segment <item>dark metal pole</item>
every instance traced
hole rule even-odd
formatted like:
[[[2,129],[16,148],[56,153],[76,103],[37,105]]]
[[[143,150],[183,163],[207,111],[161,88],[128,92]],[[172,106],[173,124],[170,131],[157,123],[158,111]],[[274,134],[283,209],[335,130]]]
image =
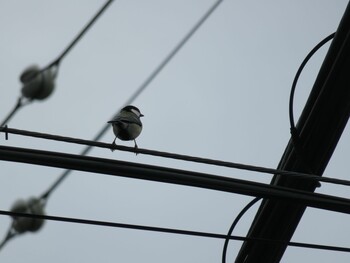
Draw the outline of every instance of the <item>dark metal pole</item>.
[[[349,72],[350,64],[350,4],[349,4],[342,19],[316,80],[307,102],[296,127],[298,136],[297,141],[290,140],[279,164],[278,169],[322,175],[331,157],[349,118],[350,112],[350,76]],[[306,208],[304,205],[286,204],[276,200],[263,200],[248,233],[248,237],[273,239],[286,242],[290,241]],[[271,263],[280,262],[287,245],[271,245],[247,241],[243,243],[235,262],[253,263],[260,262]],[[271,185],[314,192],[316,184],[302,180],[286,178],[276,175],[272,180]]]

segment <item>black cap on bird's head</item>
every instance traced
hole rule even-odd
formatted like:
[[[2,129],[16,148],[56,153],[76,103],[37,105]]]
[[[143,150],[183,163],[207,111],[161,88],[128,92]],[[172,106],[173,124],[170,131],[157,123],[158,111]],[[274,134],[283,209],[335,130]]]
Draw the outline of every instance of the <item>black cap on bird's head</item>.
[[[125,111],[132,112],[139,116],[139,117],[143,117],[144,116],[137,107],[136,107],[132,105],[128,105],[121,109],[121,111]]]

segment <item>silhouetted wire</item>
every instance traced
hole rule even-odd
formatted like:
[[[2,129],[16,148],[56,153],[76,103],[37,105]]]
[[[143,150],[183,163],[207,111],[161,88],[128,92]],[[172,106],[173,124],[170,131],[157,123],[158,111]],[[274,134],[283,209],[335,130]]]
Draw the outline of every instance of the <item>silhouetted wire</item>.
[[[295,126],[294,116],[293,112],[294,96],[297,83],[301,73],[307,63],[310,59],[323,45],[335,37],[335,33],[332,33],[316,45],[308,54],[303,61],[299,67],[297,72],[294,78],[291,89],[289,103],[289,109],[290,129],[292,137],[292,138],[295,142],[298,140],[299,136],[298,132]]]
[[[77,35],[73,40],[61,54],[52,62],[40,71],[42,72],[54,66],[58,66],[61,61],[67,54],[77,43],[83,36],[91,27],[96,21],[104,12],[114,0],[108,0],[101,8],[96,14]]]
[[[195,231],[178,229],[158,227],[139,225],[128,224],[95,220],[76,218],[56,216],[42,215],[15,212],[0,210],[0,214],[15,217],[19,217],[32,218],[55,221],[62,222],[100,226],[109,227],[131,229],[144,231],[148,231],[182,235],[202,237],[210,238],[223,239],[228,238],[227,235],[223,234],[212,233]],[[350,252],[350,248],[344,247],[323,245],[306,243],[296,242],[288,242],[269,239],[259,238],[252,238],[240,236],[230,236],[229,239],[233,240],[244,241],[266,242],[274,244],[286,244],[290,246],[308,248],[326,250],[341,252]]]
[[[165,58],[159,65],[140,86],[132,95],[126,102],[124,105],[132,104],[138,97],[148,86],[152,81],[178,52],[192,36],[207,19],[214,11],[223,0],[218,0],[210,8],[200,19],[194,26]],[[71,170],[65,170],[62,174],[51,186],[47,191],[42,194],[41,199],[47,200],[49,196],[62,182],[71,172]],[[109,128],[110,126],[109,124],[105,124],[97,135],[93,139],[93,141],[99,141]],[[85,155],[91,150],[92,146],[88,146],[79,154]],[[119,113],[120,109],[113,115],[114,116]],[[66,53],[64,51],[63,55]]]
[[[135,153],[161,157],[206,164],[238,169],[269,174],[276,174],[284,176],[293,176],[302,179],[311,180],[341,185],[350,186],[350,181],[341,179],[326,177],[310,174],[263,167],[225,161],[179,154],[159,151],[147,149],[130,147],[108,143],[98,142],[97,140],[93,141],[61,136],[42,133],[35,132],[4,127],[0,127],[0,132],[7,134],[12,134],[59,141],[84,145],[89,145],[84,150],[81,155],[85,155],[92,147],[98,147],[107,149],[125,151]],[[70,170],[67,170],[62,174],[66,177]],[[99,139],[102,135],[102,132],[99,133]],[[105,125],[105,130],[110,126]],[[52,187],[52,189],[56,187],[55,183]],[[45,195],[41,197],[45,199]],[[58,180],[56,183],[61,183]],[[51,187],[48,191],[50,191]]]
[[[261,199],[260,197],[256,197],[245,206],[236,217],[231,226],[226,236],[223,248],[222,259],[222,263],[226,263],[226,257],[228,245],[230,240],[230,236],[232,235],[234,229],[238,223],[239,221],[245,213],[245,212],[249,210],[250,206],[251,207]]]
[[[17,231],[16,233],[12,227],[10,228],[9,228],[7,233],[5,237],[0,243],[0,251],[6,243],[17,235]]]
[[[24,101],[24,98],[21,96],[20,96],[17,101],[14,107],[11,111],[4,119],[0,125],[0,127],[2,127],[6,125],[8,121],[12,118],[17,111],[24,106],[29,104],[33,101],[32,100],[28,100]]]

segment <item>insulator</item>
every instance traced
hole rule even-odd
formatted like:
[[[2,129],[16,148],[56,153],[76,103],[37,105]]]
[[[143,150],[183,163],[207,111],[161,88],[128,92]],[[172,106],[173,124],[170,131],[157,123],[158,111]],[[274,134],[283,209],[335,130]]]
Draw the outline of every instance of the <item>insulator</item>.
[[[46,214],[45,213],[44,208],[44,203],[40,199],[32,197],[26,201],[27,200],[20,199],[15,202],[11,209],[12,212],[23,213],[42,215]],[[44,222],[44,220],[39,218],[19,217],[15,216],[14,218],[13,216],[13,228],[19,233],[23,233],[28,231],[33,232],[35,232],[39,230],[42,226]]]
[[[49,68],[43,71],[41,71],[39,67],[35,65],[33,65],[26,68],[22,74],[21,73],[20,80],[23,84],[21,92],[23,96],[27,98],[32,100],[36,99],[38,100],[42,100],[50,96],[54,89],[55,85],[54,81],[56,74],[54,68]]]

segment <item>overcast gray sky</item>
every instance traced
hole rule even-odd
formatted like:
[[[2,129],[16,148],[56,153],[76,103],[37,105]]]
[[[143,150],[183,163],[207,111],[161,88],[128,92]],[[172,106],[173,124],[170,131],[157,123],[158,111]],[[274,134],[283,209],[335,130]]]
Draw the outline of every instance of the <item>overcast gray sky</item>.
[[[138,140],[139,147],[276,168],[289,138],[288,102],[290,89],[296,70],[308,52],[321,40],[336,30],[348,1],[303,0],[293,1],[224,1],[201,28],[134,103],[144,114],[144,129]],[[212,4],[212,0],[136,1],[115,1],[106,12],[61,63],[54,93],[50,98],[23,108],[9,123],[10,127],[87,139],[91,139],[125,102]],[[253,198],[245,196],[174,185],[142,181],[74,171],[52,195],[47,206],[47,214],[226,234],[236,214]],[[54,222],[47,222],[42,230],[35,234],[26,234],[9,242],[0,253],[1,262],[175,262],[220,262],[223,244],[221,240]],[[44,67],[60,53],[105,1],[1,1],[0,6],[0,63],[1,119],[10,111],[20,93],[19,75],[26,66],[34,64]],[[8,210],[16,199],[40,195],[61,174],[63,170],[1,161],[0,179],[0,209]],[[307,208],[292,241],[350,247],[349,217],[343,214]],[[169,160],[123,152],[95,149],[89,155],[113,159],[185,169],[268,183],[272,177],[268,175]],[[303,72],[297,87],[295,102],[295,114],[297,119],[304,105],[329,45],[325,45],[312,59]],[[281,262],[349,262],[350,254],[298,248],[288,248]],[[348,179],[348,164],[350,153],[350,135],[347,127],[327,168],[325,176]],[[80,153],[81,146],[10,135],[8,142],[0,137],[0,144],[54,151]],[[323,184],[317,192],[350,198],[349,190],[345,187]],[[233,233],[245,236],[258,206],[256,205],[242,219]],[[242,242],[231,241],[227,261],[232,262]],[[11,222],[8,217],[0,216],[0,239],[4,236]],[[114,136],[111,128],[101,141],[112,142]],[[119,142],[124,145],[133,146],[132,142]]]

